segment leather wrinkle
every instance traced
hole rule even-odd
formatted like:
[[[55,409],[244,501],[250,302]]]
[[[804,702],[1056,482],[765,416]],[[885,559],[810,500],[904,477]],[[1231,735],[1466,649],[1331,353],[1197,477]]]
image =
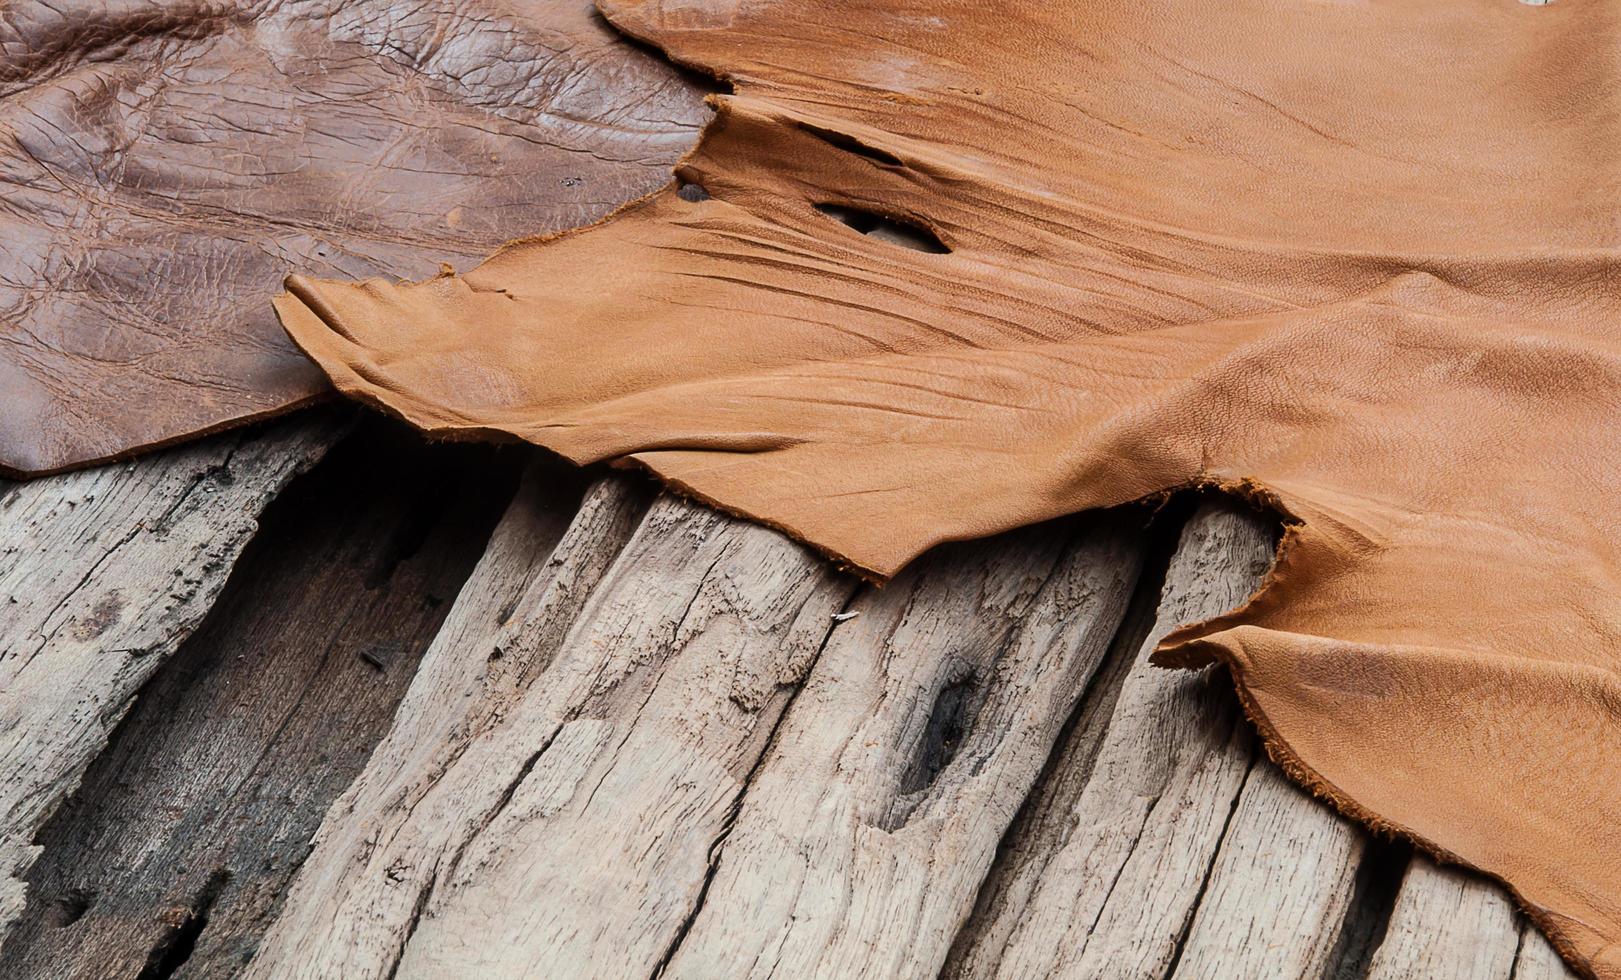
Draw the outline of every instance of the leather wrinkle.
[[[703,86],[608,29],[588,3],[523,0],[254,0],[0,0],[0,474],[38,475],[115,458],[298,407],[331,394],[328,383],[282,332],[268,303],[289,266],[330,277],[422,278],[448,261],[466,266],[513,237],[584,224],[661,185],[704,119]]]
[[[1617,247],[1616,0],[1583,0],[1533,7],[1507,0],[1390,0],[1358,5],[1238,0],[1216,13],[1194,0],[827,4],[804,0],[598,0],[614,27],[731,86],[671,183],[588,228],[509,243],[475,269],[408,284],[295,274],[276,306],[286,330],[342,391],[440,435],[502,432],[574,459],[645,467],[682,492],[788,533],[877,581],[933,546],[1196,486],[1248,496],[1286,517],[1287,529],[1265,587],[1240,610],[1171,634],[1154,656],[1167,667],[1226,663],[1271,753],[1292,776],[1355,818],[1502,880],[1567,959],[1590,975],[1621,978],[1621,730],[1615,722],[1621,649],[1621,524],[1605,497],[1621,481]],[[923,252],[875,233],[886,221],[927,231],[947,251]]]

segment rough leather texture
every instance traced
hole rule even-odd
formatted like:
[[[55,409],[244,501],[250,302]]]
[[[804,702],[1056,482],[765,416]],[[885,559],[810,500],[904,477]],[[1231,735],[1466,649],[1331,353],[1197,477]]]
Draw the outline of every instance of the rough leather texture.
[[[295,406],[331,389],[276,325],[269,303],[289,267],[340,277],[432,275],[443,261],[471,263],[511,237],[583,224],[662,184],[706,115],[699,92],[663,61],[617,38],[584,0],[237,0],[0,0],[0,473],[36,474],[116,456]]]
[[[288,330],[344,390],[441,434],[512,433],[581,462],[629,457],[699,497],[781,528],[880,578],[933,545],[1201,483],[1264,497],[1293,519],[1273,576],[1247,608],[1169,638],[1162,663],[1226,661],[1277,759],[1352,814],[1505,880],[1569,959],[1600,976],[1621,977],[1621,524],[1621,273],[1617,260],[1621,83],[1616,2],[1572,0],[1535,8],[1510,0],[1230,0],[895,0],[853,5],[804,0],[605,0],[615,25],[736,86],[679,175],[711,196],[669,187],[588,230],[508,246],[471,273],[407,285],[293,279],[277,306]],[[834,220],[821,203],[930,229],[950,253],[918,252]]]

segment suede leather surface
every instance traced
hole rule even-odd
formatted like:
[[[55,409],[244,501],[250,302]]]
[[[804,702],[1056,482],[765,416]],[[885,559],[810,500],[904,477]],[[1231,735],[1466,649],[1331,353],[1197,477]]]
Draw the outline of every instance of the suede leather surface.
[[[409,285],[293,277],[277,306],[287,330],[343,390],[441,434],[511,433],[583,462],[628,457],[699,497],[781,528],[880,579],[931,546],[1197,484],[1264,497],[1292,520],[1274,574],[1245,609],[1172,635],[1157,656],[1167,665],[1226,661],[1272,752],[1294,775],[1353,815],[1504,880],[1569,959],[1600,977],[1621,977],[1621,522],[1621,272],[1617,262],[1621,76],[1614,0],[1372,0],[1358,4],[1291,0],[890,0],[858,5],[799,0],[603,0],[615,25],[736,86],[678,175],[710,196],[666,188],[589,230],[509,245],[473,271]],[[839,206],[930,230],[950,252],[931,255],[852,229],[816,205]]]
[[[470,263],[514,236],[584,224],[663,183],[706,115],[698,90],[660,59],[622,41],[583,0],[238,0],[0,0],[0,473],[37,474],[97,461],[290,408],[331,391],[320,372],[288,342],[268,305],[289,267],[339,277],[432,275],[444,261]]]

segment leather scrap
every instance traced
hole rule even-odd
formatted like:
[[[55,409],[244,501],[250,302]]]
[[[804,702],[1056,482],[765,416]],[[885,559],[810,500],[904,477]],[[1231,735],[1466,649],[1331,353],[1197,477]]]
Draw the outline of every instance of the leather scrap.
[[[324,377],[287,340],[268,306],[289,266],[333,277],[427,277],[447,261],[467,266],[509,238],[584,224],[667,181],[669,166],[691,146],[704,116],[700,91],[663,61],[617,38],[585,1],[505,0],[211,2],[199,0],[0,0],[0,474],[39,474],[110,458],[295,407],[330,392]]]
[[[1129,0],[822,3],[811,0],[603,0],[614,25],[734,85],[674,184],[585,231],[508,245],[472,272],[403,285],[294,276],[276,306],[288,331],[344,391],[440,434],[509,433],[583,462],[627,458],[696,496],[779,528],[881,579],[933,545],[1198,485],[1264,498],[1290,519],[1274,573],[1243,610],[1172,634],[1157,655],[1162,664],[1227,663],[1272,752],[1294,776],[1357,818],[1503,880],[1571,963],[1602,977],[1621,977],[1621,526],[1612,498],[1621,482],[1620,60],[1615,57],[1619,6],[1603,0],[1375,0],[1364,2]]]

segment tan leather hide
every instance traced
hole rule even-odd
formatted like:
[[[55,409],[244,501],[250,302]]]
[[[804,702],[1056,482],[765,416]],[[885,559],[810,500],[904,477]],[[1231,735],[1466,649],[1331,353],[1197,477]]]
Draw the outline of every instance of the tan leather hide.
[[[1621,482],[1620,60],[1615,0],[1566,0],[1539,8],[1508,0],[881,0],[608,0],[604,10],[619,27],[736,86],[679,175],[712,196],[665,189],[589,230],[509,245],[473,271],[408,285],[291,279],[278,307],[286,328],[342,389],[438,433],[508,432],[583,462],[629,456],[697,497],[775,526],[881,579],[932,545],[1199,484],[1262,495],[1292,518],[1274,574],[1245,609],[1172,635],[1158,655],[1168,665],[1226,661],[1275,756],[1299,779],[1357,817],[1505,880],[1566,955],[1601,976],[1621,977]],[[848,226],[816,205],[865,214],[858,226],[926,228],[949,252],[916,251]]]

